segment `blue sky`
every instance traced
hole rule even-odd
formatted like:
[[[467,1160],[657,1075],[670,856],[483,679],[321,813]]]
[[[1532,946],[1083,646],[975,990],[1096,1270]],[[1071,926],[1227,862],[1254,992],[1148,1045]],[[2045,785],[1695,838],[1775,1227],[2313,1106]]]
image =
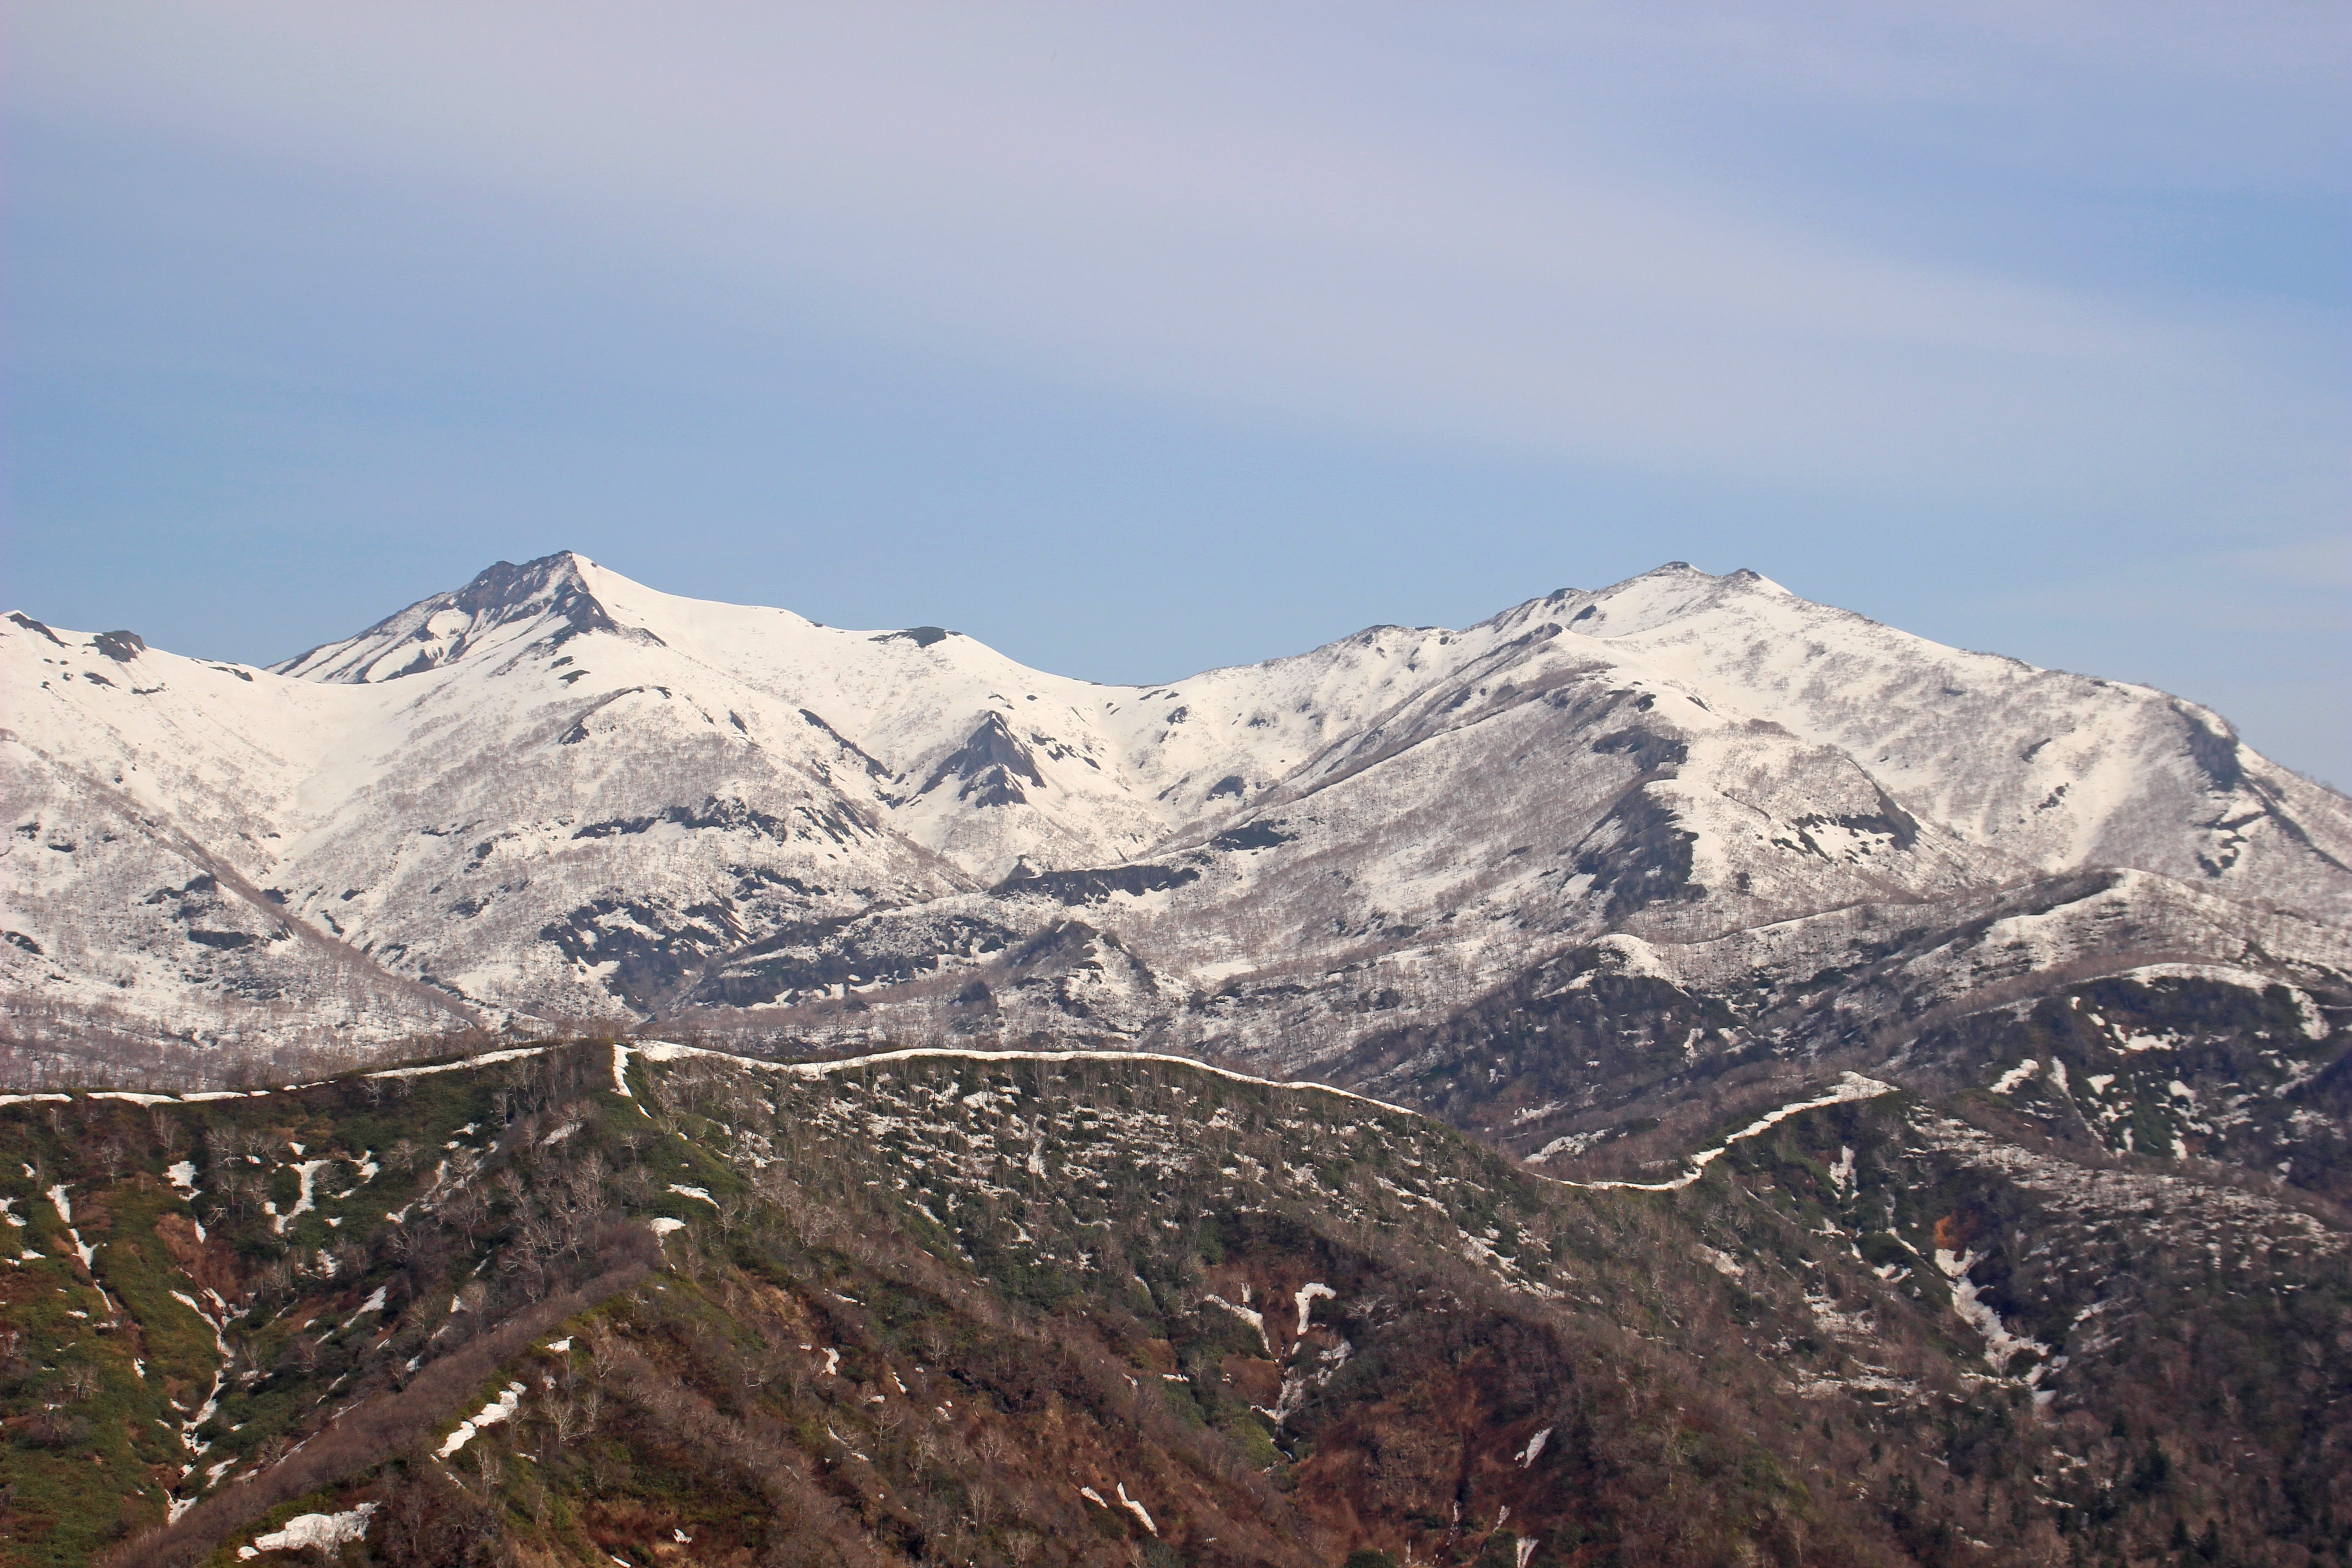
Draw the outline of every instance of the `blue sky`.
[[[347,632],[495,561],[573,547],[666,591],[784,605],[836,625],[951,625],[1046,668],[1142,680],[1294,651],[1376,621],[1458,625],[1559,585],[1597,586],[1670,560],[1759,570],[1801,592],[1944,640],[2177,690],[2219,708],[2280,761],[2352,784],[2352,530],[2347,530],[2347,14],[2336,5],[314,5],[34,0],[13,12],[6,89],[7,528],[0,599],[67,626],[129,626],[175,650],[262,662]]]

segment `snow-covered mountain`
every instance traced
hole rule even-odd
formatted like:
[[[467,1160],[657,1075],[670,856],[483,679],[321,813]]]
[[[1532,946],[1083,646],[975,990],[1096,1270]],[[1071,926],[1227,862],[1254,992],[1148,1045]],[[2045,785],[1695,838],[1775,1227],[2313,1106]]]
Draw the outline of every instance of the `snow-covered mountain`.
[[[1656,980],[1743,1008],[1751,1035],[1839,975],[1849,1011],[1772,1027],[1827,1038],[1948,1009],[2025,977],[2186,965],[2317,995],[2352,972],[2352,804],[2245,749],[2219,715],[2159,692],[1949,648],[1796,596],[1749,571],[1717,577],[1675,563],[1604,590],[1550,593],[1464,630],[1378,626],[1300,656],[1138,689],[1036,672],[942,628],[844,631],[783,611],[674,598],[569,553],[508,565],[269,670],[199,660],[11,615],[1,626],[9,815],[0,970],[18,1039],[63,1047],[84,1036],[252,1046],[287,1037],[377,1039],[472,1020],[656,1019],[803,1044],[1048,1033],[1244,1058],[1278,1071],[1332,1068],[1562,963]]]

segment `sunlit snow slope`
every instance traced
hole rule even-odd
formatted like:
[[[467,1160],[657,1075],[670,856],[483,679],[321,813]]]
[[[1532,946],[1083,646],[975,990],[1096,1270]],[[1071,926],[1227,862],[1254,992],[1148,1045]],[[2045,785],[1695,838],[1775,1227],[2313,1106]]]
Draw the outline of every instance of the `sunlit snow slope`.
[[[1033,670],[941,628],[843,631],[782,611],[675,598],[567,553],[508,565],[270,670],[217,665],[13,616],[2,624],[9,821],[0,976],[20,1036],[257,1044],[295,1032],[371,1039],[476,1019],[689,1016],[819,1042],[883,1034],[1058,1031],[1310,1063],[1402,1019],[1436,1016],[1580,945],[1619,967],[1725,987],[1824,969],[1864,925],[1956,930],[2035,889],[2099,868],[2131,875],[2048,903],[2005,963],[2066,964],[2116,947],[2116,899],[2141,948],[2289,977],[2352,966],[2352,806],[2240,745],[2221,717],[2158,692],[1948,648],[1797,597],[1750,572],[1717,577],[1675,563],[1600,592],[1556,592],[1465,629],[1376,627],[1305,655],[1149,688],[1103,686]],[[1982,954],[1937,970],[1959,990],[1988,979]]]

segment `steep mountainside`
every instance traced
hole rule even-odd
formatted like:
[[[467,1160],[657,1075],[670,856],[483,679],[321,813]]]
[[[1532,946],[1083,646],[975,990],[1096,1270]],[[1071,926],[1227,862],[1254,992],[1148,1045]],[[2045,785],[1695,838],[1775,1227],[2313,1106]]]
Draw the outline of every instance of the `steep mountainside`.
[[[1559,591],[1462,631],[1379,626],[1300,657],[1139,689],[1042,675],[940,627],[868,633],[661,595],[568,553],[484,574],[272,671],[222,666],[12,616],[0,625],[10,798],[0,973],[16,1079],[269,1072],[455,1026],[656,1026],[769,1054],[916,1043],[1086,1042],[1202,1055],[1370,1086],[1496,1132],[1521,1152],[1626,1134],[1611,1111],[1750,1062],[1854,1051],[1865,1070],[2054,1070],[2028,1015],[2102,980],[2132,988],[2137,1043],[2107,1041],[2138,1069],[2265,1050],[2281,1061],[2244,1160],[2336,1191],[2346,1177],[2312,1096],[2331,1093],[2352,969],[2352,804],[2242,748],[2217,715],[2158,692],[1948,648],[1797,597],[1750,572],[1716,577],[1678,563],[1598,592]],[[2085,1126],[2171,1128],[2159,1150],[2240,1159],[2168,1086],[2205,1079],[2090,1068],[2053,1084]],[[1539,1038],[1603,984],[1664,987],[1654,1061]],[[2295,1022],[2250,1033],[2227,1021],[2268,1010]],[[2084,1099],[2084,1071],[2126,1087]]]
[[[28,1563],[725,1564],[1457,1564],[2332,1563],[2352,1547],[2352,1274],[2340,1226],[2230,1184],[2046,1149],[1981,1094],[1938,1105],[1853,1073],[1782,1071],[1737,1089],[1647,1188],[1544,1181],[1426,1118],[1350,1096],[1132,1053],[909,1053],[824,1063],[746,1061],[662,1044],[530,1047],[255,1094],[18,1096],[0,1115],[0,1209],[18,1254],[0,1279],[0,1561]]]

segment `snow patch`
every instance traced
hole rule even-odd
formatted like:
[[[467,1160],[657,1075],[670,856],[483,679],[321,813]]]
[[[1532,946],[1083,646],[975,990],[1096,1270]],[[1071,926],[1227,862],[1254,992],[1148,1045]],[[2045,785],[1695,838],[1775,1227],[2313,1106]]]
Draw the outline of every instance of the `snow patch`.
[[[280,1215],[272,1205],[265,1205],[265,1211],[270,1215],[274,1233],[282,1234],[288,1223],[313,1209],[313,1184],[317,1171],[333,1162],[324,1159],[300,1162],[296,1167],[299,1184],[297,1200],[293,1207]]]
[[[1979,1299],[1977,1288],[1966,1276],[1983,1255],[1971,1251],[1957,1256],[1946,1248],[1937,1248],[1934,1257],[1938,1268],[1954,1282],[1954,1311],[1979,1333],[1986,1342],[1985,1359],[1997,1373],[2006,1375],[2010,1361],[2019,1351],[2031,1351],[2046,1363],[2053,1348],[2010,1331],[1991,1306]],[[2038,1365],[2024,1374],[2028,1384],[2037,1382],[2045,1368]]]
[[[2040,1062],[2034,1058],[2027,1058],[2003,1073],[1990,1085],[1990,1092],[2005,1095],[2012,1094],[2020,1085],[2032,1079],[2040,1069]]]
[[[542,1045],[490,1051],[454,1062],[417,1067],[378,1070],[362,1075],[367,1078],[379,1079],[411,1079],[453,1071],[462,1071],[543,1054],[548,1047]]]
[[[1318,1299],[1337,1300],[1337,1292],[1328,1285],[1318,1282],[1310,1282],[1301,1287],[1294,1295],[1297,1316],[1297,1334],[1304,1336],[1309,1325],[1312,1301]]]
[[[443,1442],[437,1451],[437,1457],[446,1459],[462,1449],[483,1429],[511,1418],[518,1410],[527,1386],[519,1381],[509,1384],[498,1398],[458,1425]]]
[[[1263,1314],[1248,1307],[1234,1303],[1213,1292],[1205,1296],[1204,1300],[1223,1310],[1249,1323],[1257,1333],[1269,1357],[1273,1354],[1270,1341],[1266,1334]]]
[[[1676,1191],[1693,1184],[1703,1177],[1706,1167],[1723,1155],[1732,1144],[1761,1133],[1791,1116],[1808,1110],[1896,1092],[1896,1087],[1849,1071],[1842,1074],[1840,1083],[1826,1095],[1781,1106],[1728,1136],[1723,1144],[1691,1155],[1689,1169],[1683,1175],[1663,1183],[1643,1183],[1629,1181],[1576,1182],[1552,1177],[1542,1178],[1589,1190]]]
[[[295,1516],[278,1531],[257,1537],[251,1545],[239,1547],[239,1559],[252,1559],[264,1552],[324,1550],[363,1540],[371,1516],[379,1505],[370,1500],[337,1514],[313,1513]]]

